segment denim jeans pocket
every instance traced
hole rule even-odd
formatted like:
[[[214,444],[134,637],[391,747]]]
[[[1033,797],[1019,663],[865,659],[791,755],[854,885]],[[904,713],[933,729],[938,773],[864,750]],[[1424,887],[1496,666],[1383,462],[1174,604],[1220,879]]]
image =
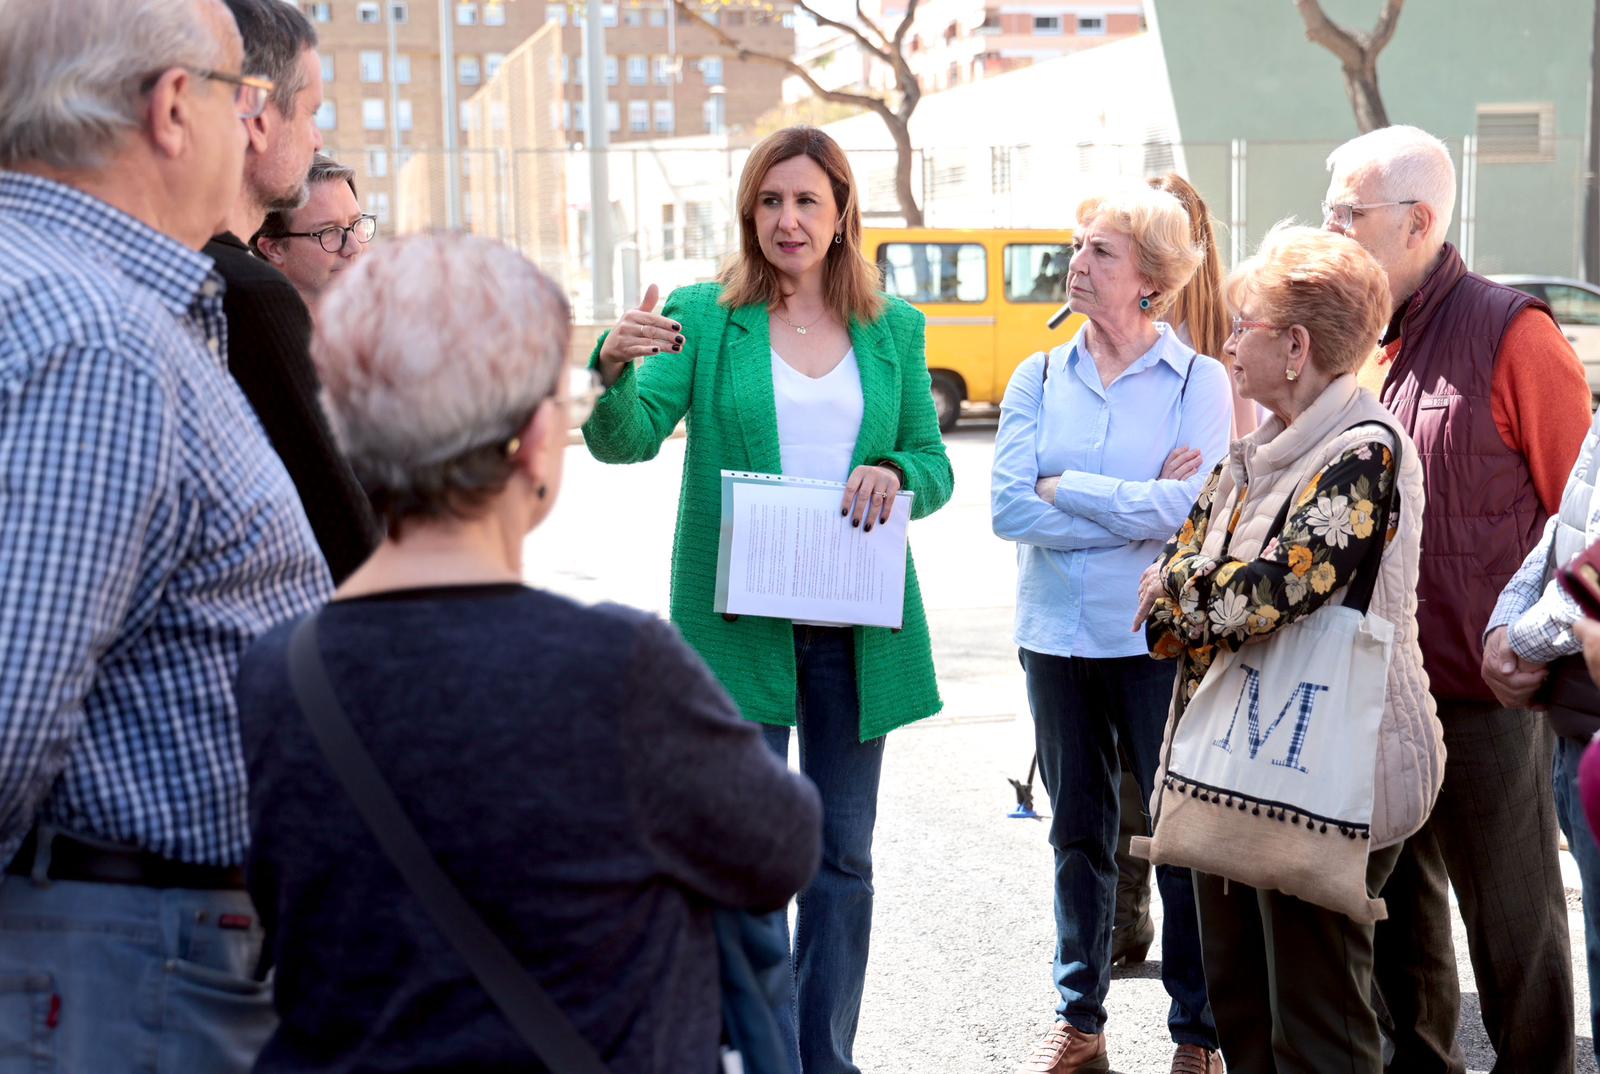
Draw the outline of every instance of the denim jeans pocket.
[[[190,1071],[205,1071],[217,1074],[246,1074],[276,1026],[272,979],[258,980],[230,970],[179,959],[168,959],[163,965],[164,990],[162,995],[158,1074],[186,1074]]]
[[[52,976],[45,973],[0,973],[0,1074],[47,1074],[56,1068],[53,1032],[59,1009]]]

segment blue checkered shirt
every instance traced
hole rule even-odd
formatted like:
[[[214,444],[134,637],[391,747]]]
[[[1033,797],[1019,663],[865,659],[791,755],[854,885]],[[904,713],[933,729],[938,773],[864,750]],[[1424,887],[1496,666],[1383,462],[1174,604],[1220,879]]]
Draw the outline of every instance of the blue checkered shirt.
[[[146,849],[174,860],[211,865],[240,864],[247,844],[246,783],[232,689],[237,660],[249,642],[275,624],[321,605],[331,584],[295,490],[227,370],[221,282],[208,259],[91,196],[40,178],[0,170],[0,861],[9,860],[34,822]]]

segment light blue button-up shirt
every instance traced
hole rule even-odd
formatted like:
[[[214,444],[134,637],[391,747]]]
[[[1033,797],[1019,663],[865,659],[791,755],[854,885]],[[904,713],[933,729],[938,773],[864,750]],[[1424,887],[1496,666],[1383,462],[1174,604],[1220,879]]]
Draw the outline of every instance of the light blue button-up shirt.
[[[1084,330],[1049,354],[1048,378],[1042,353],[1025,360],[1014,373],[1003,400],[992,479],[992,520],[995,534],[1018,544],[1018,578],[1015,641],[1022,648],[1049,655],[1107,658],[1146,653],[1144,634],[1132,632],[1140,576],[1187,517],[1209,473],[1228,448],[1233,403],[1225,368],[1212,358],[1196,355],[1167,324],[1158,323],[1158,342],[1106,388],[1084,344]],[[1157,478],[1168,455],[1178,446],[1200,449],[1204,462],[1193,478],[1181,481]],[[1054,503],[1042,501],[1035,490],[1040,477],[1060,476]]]

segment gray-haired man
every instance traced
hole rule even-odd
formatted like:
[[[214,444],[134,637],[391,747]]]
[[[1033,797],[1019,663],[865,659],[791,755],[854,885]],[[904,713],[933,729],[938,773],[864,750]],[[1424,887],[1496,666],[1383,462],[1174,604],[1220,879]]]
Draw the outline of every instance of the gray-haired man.
[[[9,1058],[71,1071],[119,1071],[140,1067],[244,1074],[274,1024],[269,985],[255,978],[262,932],[244,888],[245,785],[232,683],[240,651],[268,627],[320,605],[330,584],[293,488],[225,367],[222,283],[199,250],[237,196],[246,133],[239,120],[259,115],[272,86],[248,70],[234,20],[217,0],[0,0],[0,858],[0,973],[7,1010],[0,1049]]]

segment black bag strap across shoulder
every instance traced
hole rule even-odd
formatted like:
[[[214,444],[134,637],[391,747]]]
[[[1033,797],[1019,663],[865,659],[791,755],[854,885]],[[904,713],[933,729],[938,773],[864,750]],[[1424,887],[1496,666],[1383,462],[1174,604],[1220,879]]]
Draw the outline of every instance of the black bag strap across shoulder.
[[[553,1074],[608,1074],[600,1057],[538,983],[516,959],[445,874],[421,838],[353,728],[332,689],[317,643],[318,613],[312,613],[295,625],[288,646],[288,669],[293,692],[316,743],[342,787],[383,850],[430,917],[513,1027]]]

